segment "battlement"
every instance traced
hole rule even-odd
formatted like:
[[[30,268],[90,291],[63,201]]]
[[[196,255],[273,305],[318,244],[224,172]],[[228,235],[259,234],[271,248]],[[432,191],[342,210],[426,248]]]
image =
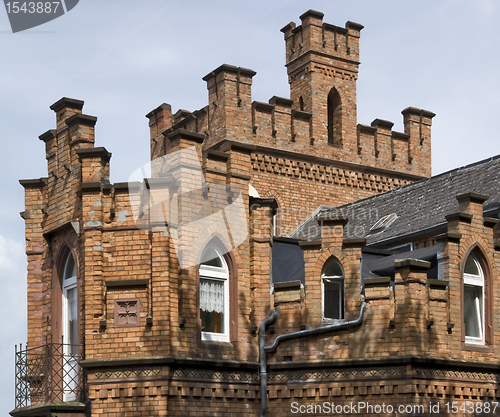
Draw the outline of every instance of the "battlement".
[[[394,123],[376,118],[370,125],[358,124],[357,117],[356,90],[359,62],[359,42],[362,25],[348,21],[343,28],[323,22],[323,13],[310,10],[300,16],[301,24],[290,23],[280,30],[284,33],[286,56],[286,64],[290,86],[290,98],[273,96],[268,102],[253,101],[251,88],[256,72],[250,69],[224,64],[203,77],[208,89],[208,106],[193,112],[181,109],[173,114],[170,105],[164,104],[148,114],[151,136],[151,155],[153,159],[171,152],[176,146],[169,137],[169,133],[181,128],[204,136],[202,147],[215,149],[224,141],[233,141],[275,150],[294,153],[300,158],[314,157],[332,161],[331,165],[345,163],[359,166],[359,170],[367,169],[385,171],[393,171],[396,176],[408,178],[423,178],[431,175],[431,126],[434,113],[411,106],[403,110],[404,132],[391,131]]]
[[[359,65],[359,42],[360,32],[364,27],[358,23],[347,21],[344,28],[326,23],[322,21],[324,14],[313,10],[310,10],[300,16],[302,24],[298,26],[293,22],[291,22],[281,29],[285,36],[286,50],[286,64],[289,70],[289,74],[297,70],[303,63],[297,59],[306,54],[316,54],[315,58],[318,62],[327,59],[331,56],[336,56],[339,61],[336,65],[340,68],[346,68],[350,65],[356,67]],[[350,68],[350,70],[355,70],[355,68]]]

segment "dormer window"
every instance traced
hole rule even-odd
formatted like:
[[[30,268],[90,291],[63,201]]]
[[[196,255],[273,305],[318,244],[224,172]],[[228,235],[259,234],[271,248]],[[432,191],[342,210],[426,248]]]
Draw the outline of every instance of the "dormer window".
[[[323,319],[335,319],[340,320],[344,318],[344,273],[341,265],[337,258],[333,257],[328,260],[323,269],[322,277],[323,309]]]

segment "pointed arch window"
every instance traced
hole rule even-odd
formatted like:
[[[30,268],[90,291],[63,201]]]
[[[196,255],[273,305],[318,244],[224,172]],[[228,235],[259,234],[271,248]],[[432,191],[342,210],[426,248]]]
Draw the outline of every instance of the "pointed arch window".
[[[78,314],[77,279],[77,270],[75,260],[70,252],[66,259],[62,280],[62,328],[64,361],[63,378],[63,401],[72,401],[76,400],[76,389],[78,385],[78,349],[79,337]]]
[[[341,265],[338,259],[334,257],[331,257],[324,266],[321,279],[322,281],[322,300],[323,318],[328,319],[335,319],[339,320],[344,319],[344,273]]]
[[[299,99],[299,109],[300,111],[304,111],[304,101],[302,96],[300,96]]]
[[[485,278],[483,269],[476,254],[471,253],[465,262],[463,278],[463,310],[464,324],[465,342],[475,344],[485,344]]]
[[[202,255],[202,261],[199,267],[199,311],[201,323],[201,336],[202,340],[229,342],[229,271],[228,266],[220,250],[214,244],[209,244],[204,251]]]
[[[335,88],[332,88],[329,93],[327,98],[328,102],[327,104],[328,114],[328,143],[334,145],[340,145],[342,142],[342,111],[341,98],[338,92]]]

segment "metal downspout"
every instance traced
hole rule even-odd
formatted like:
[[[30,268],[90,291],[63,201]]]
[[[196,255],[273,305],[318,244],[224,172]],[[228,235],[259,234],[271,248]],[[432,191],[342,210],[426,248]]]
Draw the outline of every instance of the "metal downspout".
[[[274,323],[275,323],[278,317],[278,313],[274,310],[272,310],[270,316],[265,319],[260,323],[259,328],[259,348],[260,370],[261,399],[261,410],[260,417],[265,417],[267,409],[267,359],[265,349],[265,333],[268,327]]]
[[[266,328],[277,320],[279,314],[273,310],[271,316],[263,320],[259,327],[259,344],[261,391],[261,412],[260,417],[265,417],[267,409],[267,352],[274,352],[281,341],[296,338],[329,332],[354,327],[360,325],[363,320],[366,307],[366,302],[362,302],[359,316],[357,319],[347,322],[314,328],[291,333],[283,334],[276,337],[272,345],[268,346],[265,346],[265,334]]]

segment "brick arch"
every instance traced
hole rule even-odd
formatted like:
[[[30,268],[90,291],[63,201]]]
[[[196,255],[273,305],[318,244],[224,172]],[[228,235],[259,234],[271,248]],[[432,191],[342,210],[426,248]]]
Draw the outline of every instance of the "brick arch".
[[[286,205],[284,200],[281,195],[277,191],[273,189],[269,189],[263,196],[264,198],[273,197],[275,198],[278,204],[278,208],[279,207],[283,209],[285,206]]]
[[[277,206],[276,219],[275,217],[276,223],[276,236],[283,236],[282,229],[282,218],[284,210],[286,210],[286,205],[284,200],[280,194],[274,189],[270,189],[264,194],[264,198],[273,197],[277,202],[278,208]]]
[[[188,258],[183,258],[183,264],[189,264],[191,268],[199,264],[200,257],[205,247],[212,239],[217,238],[221,245],[221,249],[225,249],[226,252],[232,252],[231,241],[224,236],[225,232],[229,238],[230,231],[226,231],[226,224],[222,225],[216,222],[212,222],[206,229],[196,232],[200,232],[196,236],[188,235],[187,237],[192,239],[192,245],[189,251],[182,252],[182,256]],[[181,269],[183,265],[179,264]]]
[[[318,258],[313,269],[313,273],[316,278],[321,279],[321,275],[323,270],[323,268],[326,263],[332,256],[338,259],[344,271],[344,276],[347,269],[347,262],[346,258],[343,253],[339,248],[330,248],[322,252],[322,253]]]
[[[469,236],[462,242],[460,246],[459,255],[462,260],[465,260],[470,253],[476,248],[480,251],[485,258],[485,262],[486,261],[490,264],[494,263],[494,259],[491,257],[491,253],[484,249],[490,246],[490,243],[480,236],[475,237]]]

